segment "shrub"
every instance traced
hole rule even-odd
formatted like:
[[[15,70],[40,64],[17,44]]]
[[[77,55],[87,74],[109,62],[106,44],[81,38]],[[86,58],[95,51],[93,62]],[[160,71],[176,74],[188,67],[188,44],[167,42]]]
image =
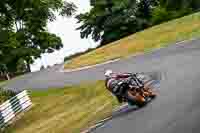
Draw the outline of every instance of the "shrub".
[[[16,95],[16,93],[14,91],[10,90],[6,90],[2,88],[0,88],[0,104],[1,104],[12,97]]]
[[[157,8],[153,9],[152,16],[151,21],[152,19],[152,24],[155,25],[159,24],[163,22],[164,22],[177,18],[190,14],[193,12],[192,8],[184,8],[177,10],[167,10],[166,8],[159,6],[160,7],[155,7]]]
[[[161,7],[158,7],[154,9],[152,15],[152,21],[153,25],[159,24],[166,21],[170,20],[172,17],[171,13],[168,12],[165,8]]]

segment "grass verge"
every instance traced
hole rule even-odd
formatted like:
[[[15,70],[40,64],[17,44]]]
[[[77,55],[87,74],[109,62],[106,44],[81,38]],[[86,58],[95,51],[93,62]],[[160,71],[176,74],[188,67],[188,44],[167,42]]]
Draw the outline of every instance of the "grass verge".
[[[196,13],[191,15],[161,24],[145,30],[124,38],[120,40],[107,45],[97,49],[88,53],[72,59],[69,63],[65,64],[65,69],[71,69],[100,63],[116,58],[120,58],[128,56],[134,54],[138,53],[142,53],[146,51],[150,51],[153,49],[158,48],[165,47],[175,42],[185,40],[196,37],[200,37],[200,13]]]
[[[105,89],[103,81],[97,81],[96,83],[67,87],[60,89],[50,89],[47,91],[31,91],[31,98],[34,104],[31,110],[25,113],[22,118],[18,120],[8,128],[7,127],[6,133],[80,133],[80,130],[90,126],[99,120],[105,117],[111,113],[113,108],[117,106],[117,102],[109,92]]]
[[[6,84],[8,81],[7,80],[5,81],[0,81],[0,87]]]

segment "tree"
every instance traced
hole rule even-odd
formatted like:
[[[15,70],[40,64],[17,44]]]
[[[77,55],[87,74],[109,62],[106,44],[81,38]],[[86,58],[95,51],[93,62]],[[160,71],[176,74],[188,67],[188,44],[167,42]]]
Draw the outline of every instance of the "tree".
[[[136,16],[137,19],[140,23],[140,29],[144,29],[152,25],[151,21],[153,9],[158,5],[158,2],[155,0],[139,0],[141,1],[137,3],[137,7]]]
[[[171,0],[158,0],[159,3],[161,7],[165,8],[167,11],[180,11],[184,10],[188,11],[190,9],[193,11],[198,11],[200,8],[200,1],[198,0],[175,0],[177,1]]]
[[[88,38],[91,34],[93,41],[97,41],[101,40],[101,45],[104,45],[110,42],[118,40],[121,38],[139,31],[142,30],[147,27],[151,26],[150,20],[152,13],[153,8],[156,4],[157,3],[153,0],[143,0],[139,1],[133,0],[91,0],[92,9],[89,12],[82,14],[77,15],[76,18],[78,19],[78,23],[81,23],[81,26],[76,29],[80,30],[81,38]]]
[[[28,69],[26,63],[23,59],[19,59],[17,63],[17,71],[15,72],[19,73],[23,73],[28,71]]]
[[[199,11],[200,9],[200,1],[198,0],[192,0],[191,3],[191,8],[195,11]]]
[[[10,0],[0,1],[0,34],[2,34],[5,36],[0,38],[0,53],[1,51],[0,59],[4,59],[0,62],[4,62],[7,66],[10,71],[16,71],[17,67],[16,67],[19,60],[23,60],[26,65],[28,70],[30,71],[30,65],[35,59],[39,58],[42,53],[50,53],[54,51],[53,49],[57,50],[63,47],[62,41],[59,37],[54,34],[47,32],[47,25],[48,21],[52,21],[56,20],[55,14],[58,13],[63,16],[67,17],[71,16],[75,12],[77,7],[72,3],[65,2],[62,0],[15,0],[16,1]]]
[[[93,8],[88,12],[84,14],[80,14],[75,17],[78,19],[78,23],[82,23],[82,25],[76,29],[80,30],[81,38],[88,38],[89,35],[91,35],[93,40],[97,41],[101,40],[101,44],[103,45],[112,41],[118,40],[118,39],[131,33],[133,33],[137,31],[136,27],[137,23],[135,16],[135,11],[136,1],[132,0],[122,0],[124,1],[118,0],[97,0],[92,2],[92,4]]]
[[[198,0],[175,0],[177,1],[171,0],[158,0],[158,6],[153,10],[152,15],[152,22],[153,24],[157,24],[176,18],[181,17],[185,15],[189,14],[193,12],[199,11],[200,7],[200,1]]]

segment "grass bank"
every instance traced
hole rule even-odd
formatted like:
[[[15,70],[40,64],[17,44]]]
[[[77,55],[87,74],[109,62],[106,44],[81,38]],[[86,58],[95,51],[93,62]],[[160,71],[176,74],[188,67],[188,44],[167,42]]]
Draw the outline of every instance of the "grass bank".
[[[5,131],[8,133],[80,133],[80,130],[89,126],[93,124],[99,120],[105,117],[111,113],[113,108],[117,106],[117,103],[114,97],[105,89],[103,81],[97,81],[96,83],[88,84],[84,84],[77,86],[66,87],[61,89],[50,89],[47,91],[31,91],[31,98],[34,104],[31,110],[25,113],[25,114],[22,118],[18,120]]]
[[[175,42],[189,39],[195,37],[200,37],[200,13],[196,13],[191,15],[164,23],[145,30],[124,38],[118,41],[114,42],[90,52],[82,55],[78,57],[72,59],[69,63],[65,64],[65,69],[71,69],[100,63],[116,58],[121,58],[138,53],[142,53],[156,48],[165,47]]]

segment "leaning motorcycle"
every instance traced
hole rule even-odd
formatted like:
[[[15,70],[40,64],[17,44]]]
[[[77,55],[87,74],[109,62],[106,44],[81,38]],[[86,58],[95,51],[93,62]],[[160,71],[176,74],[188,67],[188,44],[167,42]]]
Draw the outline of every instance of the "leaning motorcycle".
[[[131,74],[128,85],[128,89],[126,90],[126,94],[128,97],[129,98],[124,98],[125,102],[128,102],[129,105],[135,105],[139,107],[143,107],[147,103],[149,99],[155,98],[156,94],[150,87],[145,87],[143,81],[138,78],[138,75],[140,74]]]

